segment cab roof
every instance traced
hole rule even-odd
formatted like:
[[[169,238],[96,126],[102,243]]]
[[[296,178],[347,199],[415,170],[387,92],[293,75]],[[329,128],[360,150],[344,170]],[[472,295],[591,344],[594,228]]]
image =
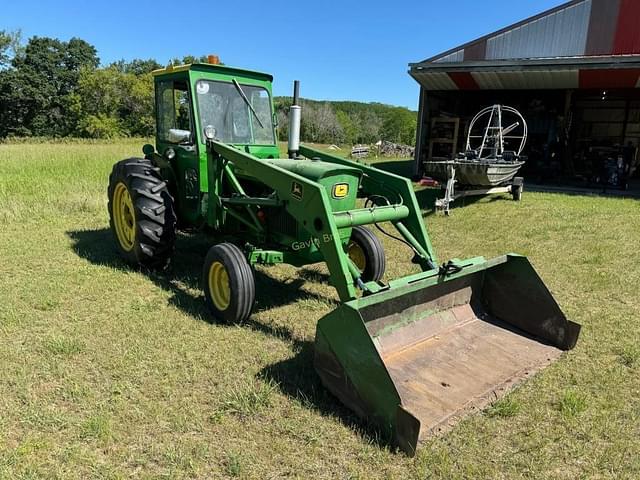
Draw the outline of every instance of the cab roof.
[[[186,71],[200,71],[240,76],[252,77],[271,82],[273,81],[273,76],[269,74],[261,72],[218,64],[200,63],[189,64],[174,66],[170,66],[152,71],[152,76],[161,76]]]

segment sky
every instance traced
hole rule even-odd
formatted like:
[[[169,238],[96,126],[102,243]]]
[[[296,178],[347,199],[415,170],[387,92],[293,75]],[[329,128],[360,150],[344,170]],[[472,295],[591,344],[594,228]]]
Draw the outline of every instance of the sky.
[[[22,30],[23,37],[48,36],[66,40],[78,36],[95,46],[103,66],[119,59],[154,58],[163,64],[172,58],[193,55],[218,54],[224,64],[271,73],[274,77],[274,95],[291,95],[293,79],[301,80],[301,96],[321,100],[349,100],[386,103],[417,109],[419,86],[407,73],[409,63],[420,61],[563,3],[559,0],[447,0],[328,1],[188,0],[179,1],[155,0],[88,0],[10,1],[3,1],[0,30]]]

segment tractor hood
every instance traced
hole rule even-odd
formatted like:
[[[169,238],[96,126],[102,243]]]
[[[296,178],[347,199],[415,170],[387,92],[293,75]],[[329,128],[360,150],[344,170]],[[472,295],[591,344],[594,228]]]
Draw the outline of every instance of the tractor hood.
[[[359,180],[363,173],[358,169],[346,166],[342,166],[318,160],[281,159],[275,159],[268,162],[276,166],[284,169],[313,181],[318,181],[329,176],[346,175],[356,176]]]

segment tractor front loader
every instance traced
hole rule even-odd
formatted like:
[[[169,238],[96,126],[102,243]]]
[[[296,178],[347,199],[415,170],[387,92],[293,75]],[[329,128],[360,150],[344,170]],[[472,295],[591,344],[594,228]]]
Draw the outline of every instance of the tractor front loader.
[[[324,261],[342,305],[318,321],[314,365],[324,385],[349,408],[376,425],[401,449],[413,455],[420,440],[446,429],[465,413],[482,407],[577,343],[580,327],[567,319],[526,258],[511,254],[491,261],[480,258],[438,264],[411,183],[403,177],[299,145],[300,115],[297,81],[290,113],[289,159],[280,158],[275,134],[270,75],[220,65],[215,63],[171,67],[154,72],[157,120],[156,146],[144,145],[144,158],[122,160],[113,167],[108,190],[111,225],[119,250],[131,264],[162,269],[171,261],[177,228],[209,232],[213,244],[205,258],[202,275],[205,300],[214,318],[226,322],[242,322],[250,317],[255,297],[253,266],[284,263],[300,266]],[[385,258],[382,244],[367,226],[389,223],[411,254],[422,273],[384,282]]]

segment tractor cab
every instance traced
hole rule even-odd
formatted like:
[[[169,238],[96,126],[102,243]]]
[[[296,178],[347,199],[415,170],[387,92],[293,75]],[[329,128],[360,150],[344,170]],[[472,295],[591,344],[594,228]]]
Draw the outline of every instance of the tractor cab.
[[[177,205],[181,218],[191,225],[202,219],[201,197],[209,192],[210,175],[206,147],[207,139],[213,139],[240,149],[258,158],[278,158],[280,154],[276,141],[275,120],[272,98],[272,75],[225,66],[218,63],[199,63],[161,69],[153,72],[155,88],[156,116],[156,146],[154,156],[157,163],[166,167],[167,175],[176,177],[172,183],[175,198],[180,199]]]
[[[227,144],[246,147],[243,149],[260,158],[266,154],[277,154],[277,149],[271,88],[272,75],[215,64],[198,63],[162,69],[154,71],[157,110],[158,114],[157,137],[157,146],[180,145],[204,146],[208,137]]]

